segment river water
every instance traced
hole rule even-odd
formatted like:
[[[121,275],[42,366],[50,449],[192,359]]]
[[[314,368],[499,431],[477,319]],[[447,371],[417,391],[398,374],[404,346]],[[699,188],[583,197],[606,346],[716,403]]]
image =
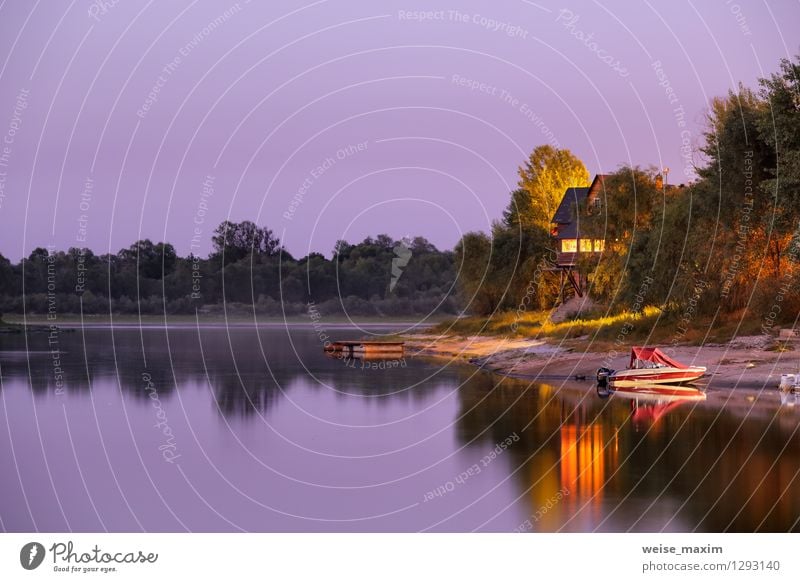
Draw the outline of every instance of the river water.
[[[740,396],[723,409],[707,401],[637,401],[617,395],[600,400],[588,382],[583,390],[502,378],[462,364],[419,358],[384,363],[326,358],[319,327],[98,327],[61,334],[49,344],[48,334],[0,335],[0,525],[4,531],[315,531],[798,531],[800,515],[800,408],[757,406]],[[324,332],[340,340],[387,329],[330,328]]]

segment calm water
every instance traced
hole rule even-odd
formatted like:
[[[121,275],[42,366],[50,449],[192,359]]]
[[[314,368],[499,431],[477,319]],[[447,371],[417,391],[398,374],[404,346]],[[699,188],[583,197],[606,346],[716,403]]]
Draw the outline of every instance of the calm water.
[[[619,396],[601,401],[591,389],[575,391],[499,378],[467,367],[416,358],[392,367],[361,369],[361,363],[328,359],[313,328],[190,328],[97,329],[60,335],[62,387],[44,334],[0,336],[0,526],[6,531],[419,531],[627,531],[778,531],[797,530],[800,513],[800,409],[752,405],[742,397],[723,411],[709,402],[635,403]],[[361,337],[359,330],[327,330],[337,338]]]

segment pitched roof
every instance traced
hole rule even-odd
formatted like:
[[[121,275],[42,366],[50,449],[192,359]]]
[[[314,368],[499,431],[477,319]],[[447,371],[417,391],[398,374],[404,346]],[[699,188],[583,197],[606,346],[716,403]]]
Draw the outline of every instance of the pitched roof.
[[[589,187],[581,187],[579,188],[573,187],[566,190],[561,202],[552,219],[552,223],[563,224],[567,224],[572,223],[575,218],[574,210],[582,201],[586,199],[590,189]]]
[[[596,174],[593,179],[589,187],[589,193],[596,196],[602,192],[600,191],[604,191],[604,180],[609,176],[606,174]]]

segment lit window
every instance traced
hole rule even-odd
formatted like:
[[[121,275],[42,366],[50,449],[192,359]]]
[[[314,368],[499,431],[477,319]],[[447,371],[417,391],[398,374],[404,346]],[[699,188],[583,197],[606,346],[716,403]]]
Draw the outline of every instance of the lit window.
[[[561,244],[561,252],[577,252],[577,239],[562,239]]]
[[[597,239],[593,241],[594,245],[594,251],[597,252],[603,252],[604,250],[604,240],[598,239]]]
[[[592,240],[590,239],[580,239],[580,251],[583,252],[592,252]]]

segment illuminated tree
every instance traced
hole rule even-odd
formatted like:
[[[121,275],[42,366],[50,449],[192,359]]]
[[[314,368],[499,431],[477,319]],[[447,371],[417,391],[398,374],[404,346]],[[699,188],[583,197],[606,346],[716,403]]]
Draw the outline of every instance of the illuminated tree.
[[[524,165],[519,168],[519,187],[527,193],[514,192],[509,206],[503,216],[507,225],[536,226],[548,231],[553,214],[561,201],[566,189],[570,187],[584,187],[589,185],[589,174],[583,162],[566,149],[558,149],[550,145],[542,145],[535,148]]]

